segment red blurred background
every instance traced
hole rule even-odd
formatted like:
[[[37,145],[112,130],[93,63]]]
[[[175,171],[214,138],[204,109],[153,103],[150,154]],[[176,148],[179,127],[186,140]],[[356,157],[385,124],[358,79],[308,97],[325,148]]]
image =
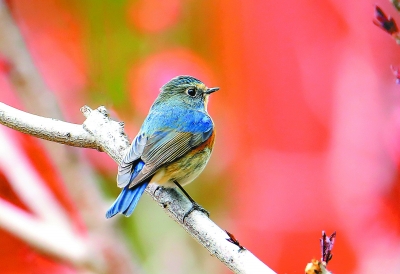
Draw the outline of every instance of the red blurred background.
[[[115,117],[125,121],[130,139],[135,135],[160,87],[172,77],[182,74],[194,75],[210,86],[218,86],[222,89],[212,97],[209,110],[216,124],[217,136],[214,154],[205,172],[187,189],[199,203],[210,209],[212,219],[223,228],[233,233],[242,244],[278,273],[304,273],[304,267],[313,258],[320,258],[319,239],[322,229],[330,233],[337,230],[337,239],[329,269],[335,273],[400,273],[400,181],[398,176],[400,155],[400,94],[389,66],[400,64],[399,49],[389,36],[372,24],[373,1],[324,1],[308,0],[270,1],[208,0],[199,2],[190,0],[84,1],[47,0],[39,1],[14,1],[6,2],[22,33],[34,61],[46,83],[55,94],[64,119],[70,122],[82,123],[79,108],[85,104],[95,107],[105,104]],[[119,224],[144,273],[229,273],[226,269],[172,223],[165,224],[166,218],[149,200],[143,199],[133,217],[119,220]],[[1,230],[0,269],[7,269],[6,273],[73,273],[79,270],[63,262],[55,261],[25,244],[16,245],[20,240]],[[44,149],[39,141],[21,135],[16,142],[54,192],[63,188],[63,179],[51,162],[51,157],[41,156]],[[118,194],[114,179],[117,167],[108,157],[96,151],[85,151],[83,159],[92,167],[109,201]],[[1,101],[19,108],[25,107],[8,82],[7,69],[0,74]],[[62,203],[81,230],[89,230],[79,216],[79,207],[66,191]],[[6,177],[1,176],[1,197],[23,208]],[[388,13],[400,19],[388,1],[379,1],[379,5]],[[9,136],[18,134],[0,127]]]

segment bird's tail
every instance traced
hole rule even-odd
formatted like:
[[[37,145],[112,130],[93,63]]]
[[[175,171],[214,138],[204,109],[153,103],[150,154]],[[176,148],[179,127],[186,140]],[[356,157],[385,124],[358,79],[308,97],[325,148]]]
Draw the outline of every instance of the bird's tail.
[[[112,205],[106,213],[106,218],[110,218],[119,213],[123,214],[128,217],[132,214],[137,204],[145,189],[149,183],[150,179],[148,179],[144,182],[137,185],[131,188],[128,187],[132,181],[137,175],[145,165],[143,161],[138,161],[134,166],[133,170],[131,172],[129,183],[124,187],[119,195]]]
[[[128,217],[132,214],[138,202],[149,182],[148,181],[140,184],[130,189],[129,190],[129,185],[125,186],[115,201],[109,209],[106,214],[106,218],[110,218],[119,213],[121,213]]]

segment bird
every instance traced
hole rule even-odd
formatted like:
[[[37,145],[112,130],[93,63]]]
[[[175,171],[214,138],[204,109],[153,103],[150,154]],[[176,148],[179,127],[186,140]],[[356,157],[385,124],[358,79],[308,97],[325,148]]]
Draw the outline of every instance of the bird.
[[[137,135],[134,139],[118,167],[117,186],[123,189],[106,213],[106,218],[110,218],[119,213],[129,217],[133,212],[146,188],[149,183],[155,183],[162,187],[179,187],[188,197],[192,203],[192,208],[186,215],[196,208],[202,210],[181,187],[193,181],[204,169],[210,158],[214,144],[215,136],[214,122],[208,113],[207,108],[210,94],[220,89],[217,87],[209,88],[201,81],[191,76],[183,75],[173,78],[160,88],[160,93],[152,105]]]

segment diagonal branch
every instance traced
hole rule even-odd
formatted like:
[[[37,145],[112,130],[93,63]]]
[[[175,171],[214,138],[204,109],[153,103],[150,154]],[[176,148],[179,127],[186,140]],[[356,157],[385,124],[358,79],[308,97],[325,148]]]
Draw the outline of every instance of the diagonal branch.
[[[123,124],[110,119],[107,111],[104,107],[100,107],[96,110],[92,110],[86,106],[81,109],[86,118],[82,126],[78,125],[69,124],[69,136],[80,136],[80,138],[71,138],[65,135],[65,122],[58,121],[50,119],[50,125],[50,131],[46,131],[46,124],[49,119],[35,116],[33,120],[33,115],[18,111],[4,104],[0,103],[0,123],[25,133],[36,132],[35,136],[41,138],[73,146],[79,146],[97,149],[105,152],[118,163],[121,160],[129,146],[129,142],[123,128]],[[235,273],[275,273],[249,251],[227,241],[230,237],[210,219],[201,212],[195,211],[188,216],[183,223],[183,218],[185,214],[191,207],[191,203],[182,195],[174,189],[157,189],[157,185],[151,184],[147,187],[146,191],[164,210],[168,215],[185,229],[188,233],[214,256],[222,262]],[[82,133],[82,127],[91,137],[87,140],[83,140],[86,133]],[[53,133],[55,138],[50,138]],[[32,130],[40,128],[42,130]]]

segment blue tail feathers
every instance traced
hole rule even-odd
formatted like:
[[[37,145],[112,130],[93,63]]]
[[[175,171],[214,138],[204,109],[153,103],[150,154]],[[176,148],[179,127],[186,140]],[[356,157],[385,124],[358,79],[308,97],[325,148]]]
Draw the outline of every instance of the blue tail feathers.
[[[138,202],[149,182],[144,182],[130,189],[129,190],[129,185],[125,186],[120,194],[115,201],[106,214],[106,218],[110,218],[117,214],[117,213],[121,213],[128,217],[132,214]]]
[[[136,206],[145,189],[149,183],[150,179],[147,179],[146,181],[135,186],[129,189],[129,183],[124,187],[119,195],[107,212],[106,214],[106,218],[110,218],[119,213],[123,214],[128,217],[132,214]],[[130,183],[134,179],[143,167],[144,163],[140,160],[133,169],[130,180]]]

